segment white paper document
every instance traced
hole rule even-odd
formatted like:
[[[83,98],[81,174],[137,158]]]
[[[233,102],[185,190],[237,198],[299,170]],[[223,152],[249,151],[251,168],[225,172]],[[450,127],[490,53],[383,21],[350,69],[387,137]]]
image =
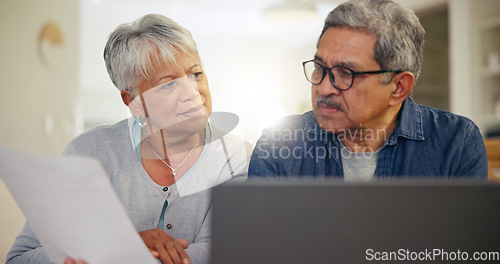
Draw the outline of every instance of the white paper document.
[[[91,264],[118,263],[142,264],[157,263],[156,259],[152,256],[135,229],[114,191],[102,166],[97,160],[79,157],[57,156],[50,157],[33,155],[19,152],[0,146],[0,176],[27,219],[49,257],[57,263],[63,263],[67,257],[84,260]]]

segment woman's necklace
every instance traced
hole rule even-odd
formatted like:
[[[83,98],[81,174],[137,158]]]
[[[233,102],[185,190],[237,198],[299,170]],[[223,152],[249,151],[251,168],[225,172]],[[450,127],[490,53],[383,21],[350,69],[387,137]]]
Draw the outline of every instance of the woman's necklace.
[[[199,136],[197,132],[196,134],[197,138],[196,143],[191,149],[187,155],[179,164],[176,168],[171,167],[164,159],[160,157],[153,147],[150,141],[149,142],[149,137],[146,137],[146,139],[153,152],[167,167],[171,169],[174,177],[176,176],[176,170],[180,168],[179,167],[183,165],[183,164],[189,157],[192,153],[194,149],[198,146],[199,140]]]

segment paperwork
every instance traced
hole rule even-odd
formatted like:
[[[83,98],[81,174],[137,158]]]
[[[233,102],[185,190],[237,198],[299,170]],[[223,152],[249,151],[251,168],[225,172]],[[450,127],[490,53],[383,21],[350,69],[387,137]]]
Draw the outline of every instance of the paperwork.
[[[138,264],[157,263],[142,241],[115,193],[104,170],[98,161],[90,158],[61,156],[55,157],[37,156],[16,151],[0,146],[0,176],[21,209],[48,255],[55,263],[62,263],[68,257],[82,259],[91,264],[114,263],[122,263]]]

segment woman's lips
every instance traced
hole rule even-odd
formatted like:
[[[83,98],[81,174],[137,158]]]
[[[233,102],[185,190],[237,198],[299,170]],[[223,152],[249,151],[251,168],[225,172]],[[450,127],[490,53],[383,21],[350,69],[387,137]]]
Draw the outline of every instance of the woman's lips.
[[[176,116],[194,117],[202,115],[206,114],[205,113],[203,106],[203,104],[201,104],[199,105],[191,108],[186,111],[179,114]]]

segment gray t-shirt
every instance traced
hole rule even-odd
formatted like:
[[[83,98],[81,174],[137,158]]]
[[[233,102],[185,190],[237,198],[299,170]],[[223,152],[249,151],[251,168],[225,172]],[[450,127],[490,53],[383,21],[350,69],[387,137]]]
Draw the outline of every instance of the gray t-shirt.
[[[374,179],[378,156],[379,151],[373,152],[352,152],[344,146],[342,142],[339,141],[341,146],[341,152],[342,164],[344,172],[344,181],[368,181]]]

